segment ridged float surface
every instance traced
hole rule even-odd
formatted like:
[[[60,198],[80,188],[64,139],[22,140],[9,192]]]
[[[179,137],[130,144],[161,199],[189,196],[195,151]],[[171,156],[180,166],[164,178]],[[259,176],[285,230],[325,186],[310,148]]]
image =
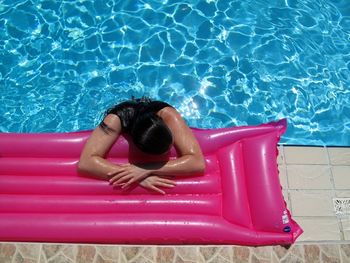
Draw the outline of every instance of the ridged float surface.
[[[256,126],[249,126],[207,130],[193,129],[205,156],[206,168],[204,175],[176,178],[177,185],[171,189],[165,189],[166,195],[150,192],[137,185],[126,192],[113,187],[106,181],[85,177],[77,173],[76,166],[82,149],[91,131],[68,133],[24,134],[0,133],[0,241],[58,242],[140,244],[229,244],[252,245],[292,244],[302,232],[297,223],[293,221],[284,201],[279,180],[277,162],[277,144],[286,127],[286,120]],[[118,163],[156,161],[160,159],[144,155],[136,150],[126,139],[120,136],[106,157],[112,162]],[[166,158],[176,158],[176,153],[173,148],[171,152]]]

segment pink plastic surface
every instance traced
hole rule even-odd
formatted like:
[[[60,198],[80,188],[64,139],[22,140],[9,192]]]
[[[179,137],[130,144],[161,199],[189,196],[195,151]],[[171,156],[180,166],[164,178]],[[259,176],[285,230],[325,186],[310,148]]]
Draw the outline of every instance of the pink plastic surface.
[[[107,181],[98,180],[81,176],[75,170],[82,149],[91,131],[61,134],[16,134],[0,133],[0,241],[29,241],[52,242],[159,244],[230,244],[253,245],[292,244],[302,232],[301,228],[293,221],[282,196],[276,160],[277,154],[277,144],[286,127],[286,119],[281,121],[262,125],[206,130],[192,129],[198,139],[206,159],[206,170],[204,175],[180,178],[176,178],[177,186],[172,189],[165,189],[167,195],[161,195],[136,186],[127,192],[112,188]],[[108,160],[119,163],[157,160],[139,153],[121,136],[108,153]],[[168,158],[173,158],[177,155],[173,149]]]

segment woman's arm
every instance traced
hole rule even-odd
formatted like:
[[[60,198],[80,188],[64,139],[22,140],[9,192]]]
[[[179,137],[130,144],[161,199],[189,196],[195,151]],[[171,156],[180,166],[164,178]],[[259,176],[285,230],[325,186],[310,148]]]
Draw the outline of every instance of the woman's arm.
[[[110,183],[118,185],[124,183],[123,188],[128,186],[134,182],[139,181],[152,174],[155,175],[165,176],[169,175],[176,176],[181,176],[197,174],[203,174],[205,167],[205,163],[203,155],[199,145],[191,130],[187,125],[179,113],[173,108],[168,107],[159,111],[158,115],[160,116],[170,129],[172,133],[174,141],[174,145],[178,153],[178,158],[162,163],[150,163],[138,166],[131,164],[125,165],[114,171],[109,174],[111,176]]]
[[[173,136],[175,148],[178,154],[178,158],[169,161],[161,167],[154,167],[152,173],[159,175],[185,175],[200,174],[204,172],[205,167],[205,163],[202,151],[197,141],[192,132],[176,109],[168,107],[160,111],[159,115],[167,125],[171,131]]]
[[[113,171],[118,171],[120,166],[107,161],[104,157],[120,134],[121,132],[121,125],[119,117],[112,114],[110,114],[105,117],[104,122],[108,127],[108,134],[100,126],[95,129],[92,133],[84,147],[83,151],[82,151],[78,165],[78,171],[83,174],[94,176],[101,179],[109,179],[108,174]]]
[[[124,164],[116,164],[110,162],[104,158],[107,153],[121,132],[121,124],[118,116],[110,114],[105,117],[104,122],[107,126],[107,134],[99,125],[92,133],[84,147],[78,165],[78,172],[89,176],[93,176],[102,179],[108,180],[111,176],[111,172],[123,171]],[[151,176],[144,179],[140,184],[142,187],[164,194],[166,193],[159,187],[164,187],[171,188],[175,186],[175,182],[166,178],[162,178],[157,176]]]

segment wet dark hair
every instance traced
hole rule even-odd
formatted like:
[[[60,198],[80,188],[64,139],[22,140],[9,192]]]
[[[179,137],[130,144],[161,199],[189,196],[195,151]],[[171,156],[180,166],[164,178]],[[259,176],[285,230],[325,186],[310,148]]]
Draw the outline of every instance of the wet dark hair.
[[[155,155],[165,154],[170,148],[173,142],[172,134],[169,128],[159,116],[152,112],[151,112],[141,114],[136,117],[132,126],[130,132],[133,142],[142,152]]]

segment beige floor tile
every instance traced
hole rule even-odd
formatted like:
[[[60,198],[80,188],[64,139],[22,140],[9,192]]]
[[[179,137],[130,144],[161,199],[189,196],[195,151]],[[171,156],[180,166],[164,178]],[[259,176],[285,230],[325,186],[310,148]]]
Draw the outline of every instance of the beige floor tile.
[[[233,262],[249,262],[249,259],[252,251],[251,250],[249,247],[241,246],[234,246],[232,247],[233,255]]]
[[[75,262],[78,253],[78,249],[79,245],[65,244],[49,244],[47,243],[42,245],[40,260],[40,263],[49,262],[60,262],[60,258],[66,260],[63,262]]]
[[[119,254],[120,246],[114,245],[115,246],[111,246],[97,245],[99,246],[95,246],[96,250],[96,258],[95,262],[102,262],[115,263],[119,263]]]
[[[278,259],[275,261],[271,261],[275,263],[278,263],[283,262],[287,263],[292,262],[303,262],[303,245],[293,244],[290,248],[286,248],[281,246],[273,246],[272,249],[273,258]]]
[[[26,243],[17,243],[16,246],[16,252],[13,259],[13,262],[38,262],[40,259],[40,252],[41,246],[40,244]]]
[[[78,251],[76,259],[76,263],[93,263],[94,259],[96,255],[96,247],[92,245],[79,245],[78,247]]]
[[[277,163],[280,164],[285,164],[284,152],[283,151],[283,146],[278,146],[278,152]]]
[[[287,168],[288,181],[289,185],[289,189],[332,189],[331,176],[331,171],[328,165],[288,165]]]
[[[350,244],[348,243],[346,244],[340,244],[339,247],[340,245],[340,250],[342,262],[350,262]]]
[[[328,164],[328,160],[327,153],[324,147],[299,147],[285,146],[284,149],[284,153],[286,164]]]
[[[301,227],[305,232],[298,238],[297,242],[304,241],[336,241],[340,240],[340,231],[338,221],[336,217],[294,217],[294,219]]]
[[[325,263],[336,262],[341,263],[341,261],[340,248],[338,244],[320,244],[319,247],[321,251],[321,262]]]
[[[156,261],[157,263],[161,263],[174,262],[176,255],[175,249],[174,247],[166,246],[158,246],[157,249],[157,254]]]
[[[309,263],[310,262],[314,262],[314,263],[318,262],[322,262],[321,259],[321,255],[320,255],[321,250],[319,246],[315,244],[307,244],[303,246],[304,248],[304,256],[305,262]]]
[[[287,206],[287,208],[293,215],[291,208],[292,210],[292,208],[289,196],[288,190],[282,190],[282,193]]]
[[[156,248],[152,246],[139,246],[127,245],[129,246],[124,246],[120,248],[119,262],[121,263],[138,262],[151,263],[155,261],[156,257]]]
[[[233,259],[232,256],[232,250],[230,247],[216,246],[202,246],[204,247],[199,247],[199,251],[197,261],[195,262],[201,263],[218,262],[227,263],[231,263]]]
[[[279,176],[281,185],[283,189],[287,189],[289,188],[288,185],[287,174],[287,170],[285,165],[280,165],[278,166],[279,172]]]
[[[189,247],[185,246],[176,246],[175,249],[176,256],[175,258],[175,262],[183,262],[194,263],[198,261],[198,253],[199,253],[198,249],[199,245],[198,247],[190,246]]]
[[[328,151],[331,165],[350,165],[350,147],[343,148],[339,147],[340,148],[335,147],[332,147],[328,148]]]
[[[343,230],[344,239],[348,241],[350,241],[350,216],[346,216],[346,217],[341,218],[341,223]]]
[[[332,169],[335,186],[336,189],[349,189],[350,191],[350,166],[332,166]]]
[[[350,190],[348,189],[344,189],[339,190],[336,190],[335,193],[336,197],[345,198],[350,198]]]
[[[272,251],[272,247],[270,246],[266,246],[264,247],[255,247],[251,248],[251,260],[250,262],[271,262]]]
[[[332,191],[328,190],[289,190],[289,194],[293,213],[294,216],[334,216],[333,199],[333,195]]]
[[[0,262],[13,262],[13,258],[15,257],[16,251],[17,249],[15,243],[10,243],[0,242]]]

